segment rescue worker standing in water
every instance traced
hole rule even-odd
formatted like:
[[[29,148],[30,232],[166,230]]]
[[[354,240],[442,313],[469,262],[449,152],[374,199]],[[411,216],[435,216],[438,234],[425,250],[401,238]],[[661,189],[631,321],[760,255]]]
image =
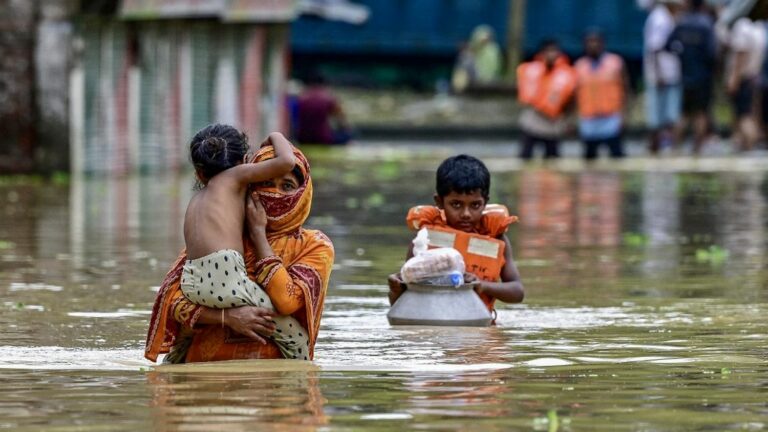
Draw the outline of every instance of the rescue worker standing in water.
[[[628,79],[623,60],[620,56],[605,51],[602,33],[597,29],[589,29],[584,37],[585,55],[576,62],[575,68],[578,79],[576,94],[579,120],[579,134],[584,145],[584,159],[591,160],[597,158],[599,147],[603,145],[607,146],[613,159],[625,156],[622,139],[628,83]]]
[[[521,64],[517,69],[518,99],[523,108],[519,118],[519,124],[522,134],[521,158],[527,160],[532,158],[535,147],[544,146],[544,158],[556,158],[560,156],[559,147],[560,141],[568,128],[566,110],[576,88],[576,75],[567,58],[561,51],[557,42],[553,40],[546,40],[542,44],[539,52],[532,61]]]

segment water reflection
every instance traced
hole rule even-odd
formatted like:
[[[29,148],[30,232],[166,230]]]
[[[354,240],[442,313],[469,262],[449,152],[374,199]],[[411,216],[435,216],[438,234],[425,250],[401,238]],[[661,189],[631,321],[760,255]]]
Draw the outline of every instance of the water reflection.
[[[765,262],[766,242],[766,206],[763,188],[766,176],[759,172],[728,176],[723,179],[723,191],[718,191],[717,222],[716,230],[722,238],[722,247],[727,250],[730,258],[739,265],[728,266],[725,273],[730,277],[736,277],[743,278],[745,284],[753,288],[760,288],[753,284],[758,281],[753,278],[762,271]]]
[[[253,430],[255,425],[268,425],[268,430],[283,431],[313,431],[328,423],[329,418],[324,411],[325,400],[319,386],[319,369],[311,364],[266,361],[262,362],[227,362],[216,365],[193,365],[189,367],[161,367],[147,374],[148,384],[152,395],[151,406],[153,425],[157,430],[209,430],[219,428],[230,430]]]
[[[165,262],[172,258],[183,243],[181,228],[186,205],[192,194],[193,179],[188,175],[182,176],[170,174],[159,176],[138,176],[111,178],[87,177],[74,177],[70,187],[70,223],[71,253],[74,264],[81,267],[96,253],[106,260],[116,260],[115,267],[126,265],[124,260],[136,255],[150,255]]]
[[[519,195],[517,212],[520,218],[519,232],[520,242],[518,250],[524,251],[526,257],[544,258],[551,245],[569,246],[574,244],[573,238],[574,230],[574,200],[573,185],[568,175],[564,173],[546,170],[526,170],[521,173]],[[562,262],[567,260],[567,255],[563,249],[547,258]]]
[[[149,365],[141,357],[149,310],[157,285],[182,245],[181,222],[192,184],[191,175],[138,175],[119,178],[73,177],[68,186],[34,181],[0,183],[0,273],[0,370],[0,428],[36,430],[52,428],[208,430],[215,429],[338,430],[378,429],[503,430],[578,430],[765,429],[768,413],[762,401],[766,370],[764,354],[766,299],[766,174],[759,161],[725,160],[683,164],[677,161],[629,162],[616,168],[549,165],[519,168],[511,159],[492,158],[494,196],[522,218],[509,233],[528,293],[524,305],[499,305],[499,326],[480,330],[388,326],[385,276],[401,265],[411,234],[402,223],[408,207],[431,200],[434,170],[444,155],[324,150],[310,151],[317,188],[310,225],[328,232],[336,244],[337,262],[328,297],[314,365],[294,369],[257,362],[219,370],[206,368],[141,370]]]
[[[656,279],[666,276],[677,271],[680,263],[680,210],[678,177],[675,173],[650,171],[644,174],[642,190],[642,231],[646,239],[644,262],[642,268],[644,275],[650,279]],[[649,291],[654,288],[648,287]]]

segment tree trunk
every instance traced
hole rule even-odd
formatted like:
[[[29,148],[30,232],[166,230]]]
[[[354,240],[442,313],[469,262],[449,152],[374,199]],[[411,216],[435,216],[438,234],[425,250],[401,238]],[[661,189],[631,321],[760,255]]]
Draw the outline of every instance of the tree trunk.
[[[507,22],[507,79],[514,83],[516,80],[516,70],[523,58],[526,10],[526,6],[527,0],[510,0],[509,10]]]

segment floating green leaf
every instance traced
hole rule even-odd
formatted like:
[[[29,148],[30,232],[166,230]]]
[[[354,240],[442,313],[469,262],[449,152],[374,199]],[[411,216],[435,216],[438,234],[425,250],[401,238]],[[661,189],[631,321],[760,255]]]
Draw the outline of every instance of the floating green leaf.
[[[385,203],[385,199],[384,195],[378,192],[374,192],[366,198],[366,207],[371,208],[376,208],[381,207]]]
[[[628,232],[623,234],[623,243],[628,246],[635,247],[639,247],[644,246],[647,242],[647,238],[645,235],[637,233]]]
[[[375,176],[377,180],[384,181],[393,180],[399,177],[401,171],[401,167],[400,163],[396,162],[389,162],[389,161],[377,165],[375,169]]]
[[[729,256],[729,251],[716,245],[712,245],[707,249],[701,248],[697,249],[695,253],[695,257],[696,261],[702,264],[708,263],[712,265],[720,265],[724,263]]]
[[[549,424],[548,432],[557,432],[559,428],[559,420],[557,412],[555,409],[550,409],[547,414],[547,417]]]
[[[61,186],[68,185],[70,180],[70,177],[68,173],[60,171],[57,171],[51,175],[51,181],[54,185]]]
[[[357,209],[359,206],[359,202],[357,198],[353,197],[348,197],[345,202],[345,205],[347,209]]]

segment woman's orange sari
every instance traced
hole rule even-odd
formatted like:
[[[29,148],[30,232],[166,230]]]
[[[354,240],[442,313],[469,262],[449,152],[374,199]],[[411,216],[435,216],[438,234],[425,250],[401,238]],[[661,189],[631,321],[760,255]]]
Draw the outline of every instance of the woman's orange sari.
[[[304,181],[295,195],[283,195],[270,190],[258,191],[268,217],[267,236],[275,255],[258,260],[249,236],[244,236],[244,254],[249,276],[267,291],[275,304],[292,304],[295,311],[291,315],[303,325],[310,337],[310,359],[312,359],[334,256],[333,244],[322,232],[301,228],[310,213],[313,191],[309,164],[301,151],[293,148]],[[216,325],[195,326],[203,307],[187,301],[180,289],[180,277],[187,254],[182,253],[164,279],[157,295],[153,309],[145,347],[145,358],[155,362],[160,354],[171,352],[174,360],[188,362],[282,357],[276,345],[270,342],[265,345]],[[270,146],[261,148],[251,162],[260,162],[274,157],[274,149]]]

